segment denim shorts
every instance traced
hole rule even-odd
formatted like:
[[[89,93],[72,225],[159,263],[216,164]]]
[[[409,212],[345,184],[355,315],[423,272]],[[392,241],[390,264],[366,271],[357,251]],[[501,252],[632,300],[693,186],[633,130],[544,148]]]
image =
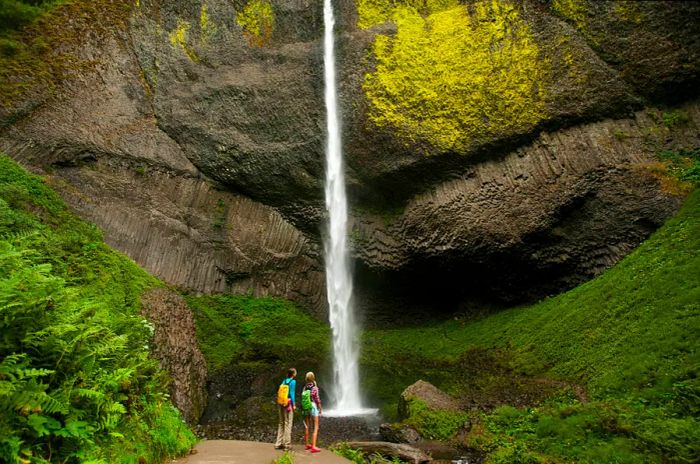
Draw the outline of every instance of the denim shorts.
[[[302,410],[302,415],[305,416],[310,416],[315,417],[319,415],[319,411],[317,405],[314,403],[312,403],[312,408],[309,410]]]

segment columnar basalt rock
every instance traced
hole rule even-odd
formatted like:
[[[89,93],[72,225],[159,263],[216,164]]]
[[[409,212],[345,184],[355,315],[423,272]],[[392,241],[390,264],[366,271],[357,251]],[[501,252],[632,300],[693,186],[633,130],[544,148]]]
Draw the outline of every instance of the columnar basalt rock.
[[[627,254],[675,211],[683,197],[661,189],[652,169],[657,163],[654,152],[662,148],[699,147],[700,105],[690,104],[681,111],[689,118],[682,126],[672,130],[660,124],[661,112],[643,111],[626,120],[608,120],[541,135],[533,142],[507,154],[476,163],[424,193],[413,197],[402,209],[390,215],[366,214],[357,217],[352,234],[355,240],[355,251],[368,279],[382,282],[397,289],[380,299],[371,286],[359,297],[366,307],[411,307],[424,298],[434,303],[447,301],[449,310],[455,310],[469,301],[485,295],[488,301],[537,298],[577,284],[602,272]]]
[[[87,168],[64,168],[59,176],[49,178],[55,186],[82,216],[94,222],[104,230],[106,242],[129,255],[151,273],[176,286],[202,292],[216,292],[251,293],[257,296],[282,296],[299,302],[322,317],[324,275],[317,246],[289,223],[274,209],[241,196],[215,188],[211,183],[191,176],[179,175],[150,166],[142,167],[119,163],[115,157],[94,162]]]

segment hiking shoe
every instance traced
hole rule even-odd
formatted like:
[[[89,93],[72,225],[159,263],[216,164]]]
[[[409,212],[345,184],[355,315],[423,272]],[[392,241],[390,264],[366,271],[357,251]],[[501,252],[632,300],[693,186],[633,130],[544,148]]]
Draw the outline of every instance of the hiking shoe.
[[[316,447],[311,447],[310,449],[311,453],[317,453],[321,451],[321,449]]]
[[[305,449],[308,450],[312,449],[313,446],[308,444],[306,446],[305,444]]]

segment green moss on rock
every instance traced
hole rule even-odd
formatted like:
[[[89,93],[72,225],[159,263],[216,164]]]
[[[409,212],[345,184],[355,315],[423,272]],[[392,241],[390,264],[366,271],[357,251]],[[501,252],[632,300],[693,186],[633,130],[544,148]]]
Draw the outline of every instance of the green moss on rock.
[[[403,423],[412,427],[420,433],[424,438],[446,440],[452,438],[460,428],[462,428],[469,419],[468,413],[460,411],[452,411],[432,409],[424,402],[417,399],[413,399],[408,402],[408,410],[409,416]]]
[[[369,103],[369,119],[377,126],[393,129],[407,144],[426,142],[442,151],[466,152],[472,146],[529,131],[545,117],[545,91],[542,83],[548,75],[546,62],[540,59],[540,51],[530,32],[529,26],[521,19],[517,7],[511,2],[485,1],[475,3],[472,10],[442,1],[420,10],[410,5],[401,5],[391,8],[391,19],[399,26],[395,37],[378,35],[373,46],[376,63],[376,70],[366,75],[363,87]],[[385,10],[360,3],[360,24],[365,26],[381,20]]]
[[[357,26],[362,29],[366,29],[371,27],[392,20],[395,9],[399,7],[409,7],[424,15],[435,13],[456,7],[460,4],[459,0],[400,0],[396,1],[380,0],[357,0],[358,20]]]
[[[85,59],[82,52],[85,47],[86,37],[90,37],[92,43],[104,42],[108,38],[126,29],[133,2],[126,1],[106,0],[81,1],[76,0],[68,0],[59,2],[48,3],[42,7],[42,14],[15,31],[5,31],[0,41],[0,109],[11,109],[30,95],[39,94],[52,94],[57,91],[59,83],[69,78],[92,70],[99,61]]]

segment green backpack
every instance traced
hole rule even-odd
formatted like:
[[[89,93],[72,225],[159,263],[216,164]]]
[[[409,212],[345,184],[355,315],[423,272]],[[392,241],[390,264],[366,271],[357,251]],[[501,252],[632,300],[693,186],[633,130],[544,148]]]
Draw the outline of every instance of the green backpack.
[[[301,398],[302,409],[305,411],[309,411],[313,408],[313,403],[311,397],[311,390],[307,389],[304,389],[302,393]]]

